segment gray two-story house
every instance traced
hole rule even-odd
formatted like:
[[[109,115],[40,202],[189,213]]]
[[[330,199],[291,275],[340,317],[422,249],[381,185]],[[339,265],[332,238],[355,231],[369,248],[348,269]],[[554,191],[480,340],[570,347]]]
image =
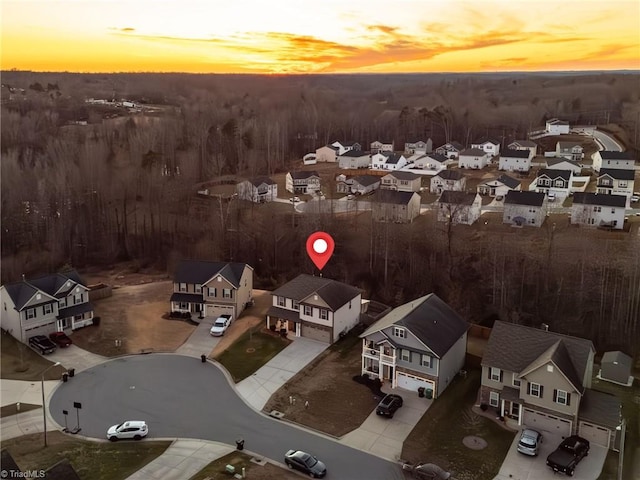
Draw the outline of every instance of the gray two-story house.
[[[511,190],[506,193],[503,217],[503,223],[511,224],[517,226],[525,226],[540,227],[543,223],[546,217],[547,207],[547,198],[545,193],[529,191],[521,191]]]
[[[200,317],[216,317],[223,314],[231,314],[235,319],[240,314],[252,299],[253,279],[253,268],[244,263],[232,263],[186,260],[179,263],[174,275],[173,284],[173,293],[170,300],[171,311],[190,312]]]
[[[415,391],[422,387],[428,392],[426,396],[435,398],[439,396],[463,367],[465,359],[468,323],[436,295],[432,293],[409,302],[394,309],[367,329],[359,337],[363,339],[362,362],[362,374],[366,374],[390,383],[391,387]]]
[[[558,434],[564,437],[577,434],[596,444],[611,448],[615,445],[616,429],[621,423],[621,409],[619,400],[611,395],[591,390],[595,349],[590,340],[560,334],[543,329],[539,329],[498,321],[494,324],[482,361],[482,377],[480,393],[480,402],[492,408],[510,424],[515,427],[524,425],[540,431]]]
[[[0,317],[0,326],[21,342],[27,342],[29,337],[36,335],[46,335],[58,331],[69,331],[93,324],[93,306],[89,301],[89,290],[75,270],[53,274],[9,284],[0,287],[0,300],[2,304],[2,309]]]

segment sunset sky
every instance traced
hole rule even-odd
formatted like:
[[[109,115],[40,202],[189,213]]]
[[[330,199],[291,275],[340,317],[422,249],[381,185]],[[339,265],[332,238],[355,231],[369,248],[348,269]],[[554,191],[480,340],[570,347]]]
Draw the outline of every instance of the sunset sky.
[[[2,0],[2,69],[87,72],[144,71],[223,73],[326,73],[536,70],[581,70],[640,69],[640,0],[510,0],[506,1],[406,0],[179,0]]]

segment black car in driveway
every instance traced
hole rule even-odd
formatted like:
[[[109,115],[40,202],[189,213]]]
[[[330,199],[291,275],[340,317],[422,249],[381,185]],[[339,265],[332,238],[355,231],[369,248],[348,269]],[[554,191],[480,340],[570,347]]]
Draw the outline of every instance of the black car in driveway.
[[[29,338],[28,341],[29,346],[38,351],[43,355],[54,352],[57,347],[50,339],[43,335],[37,335]]]
[[[394,394],[387,394],[379,403],[376,409],[376,414],[392,418],[394,414],[403,404],[403,400],[401,396]]]
[[[289,450],[285,455],[285,464],[291,469],[296,469],[307,474],[313,478],[323,478],[326,474],[327,470],[325,464],[309,453],[297,450]]]
[[[590,447],[589,441],[576,435],[565,438],[557,449],[548,456],[546,464],[556,472],[566,473],[569,476],[573,476],[577,464],[588,454]]]

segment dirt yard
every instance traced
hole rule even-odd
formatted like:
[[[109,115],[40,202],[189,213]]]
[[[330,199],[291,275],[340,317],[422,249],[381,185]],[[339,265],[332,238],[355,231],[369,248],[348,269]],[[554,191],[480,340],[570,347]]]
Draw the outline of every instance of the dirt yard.
[[[361,344],[358,338],[345,337],[345,346],[338,344],[324,352],[312,363],[296,375],[273,395],[264,407],[265,412],[276,410],[284,413],[286,419],[335,436],[342,436],[360,426],[377,405],[378,401],[366,386],[356,383],[351,377],[361,374]],[[296,398],[295,405],[289,405],[289,395]],[[309,401],[309,406],[305,409],[305,401]]]

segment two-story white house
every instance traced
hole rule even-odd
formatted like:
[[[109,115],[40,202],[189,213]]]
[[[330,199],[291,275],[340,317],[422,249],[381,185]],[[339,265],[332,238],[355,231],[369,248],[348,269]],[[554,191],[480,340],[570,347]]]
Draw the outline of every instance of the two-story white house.
[[[419,140],[415,141],[410,141],[405,143],[404,153],[407,155],[419,154],[426,154],[431,152],[433,148],[433,142],[431,138],[426,141]]]
[[[380,152],[394,152],[394,141],[382,141],[376,140],[370,144],[370,150],[372,154]]]
[[[583,148],[580,144],[573,142],[568,142],[560,141],[556,143],[556,157],[561,157],[569,160],[576,161],[581,161],[584,157]]]
[[[267,176],[261,176],[248,180],[242,181],[236,185],[236,190],[239,199],[246,200],[257,203],[270,202],[277,198],[278,193],[277,188],[278,187],[276,182]]]
[[[214,262],[191,260],[184,260],[179,263],[173,276],[173,292],[170,298],[170,307],[172,312],[190,312],[197,315],[191,319],[197,321],[203,317],[215,317],[225,314],[231,314],[235,320],[252,299],[253,281],[253,268],[244,263],[236,263]]]
[[[363,339],[362,348],[362,373],[390,383],[391,387],[416,392],[421,388],[425,391],[427,398],[438,398],[463,367],[465,360],[468,323],[448,305],[436,295],[431,293],[402,305],[394,309],[372,325],[359,336]]]
[[[398,170],[407,165],[407,160],[402,154],[385,151],[381,151],[371,155],[371,168],[379,170]]]
[[[570,126],[569,122],[561,120],[556,118],[553,118],[546,121],[545,129],[548,134],[552,135],[556,135],[569,134],[570,130]]]
[[[290,332],[297,337],[304,337],[331,344],[349,331],[359,322],[362,300],[361,292],[358,288],[327,278],[305,274],[301,274],[272,292],[272,304],[267,311],[266,326],[272,330]]]
[[[632,153],[629,151],[620,152],[616,151],[601,150],[592,154],[593,166],[594,171],[598,172],[602,169],[614,169],[633,170],[635,167],[635,159]]]
[[[445,156],[441,154],[435,153],[431,153],[427,155],[422,155],[414,159],[414,166],[416,169],[435,170],[439,170],[446,169],[449,159]]]
[[[530,153],[528,158],[534,158],[537,153],[537,145],[535,142],[528,140],[515,140],[509,144],[507,148],[518,150],[528,150]]]
[[[411,172],[405,171],[395,171],[382,177],[381,182],[381,188],[409,192],[419,192],[421,187],[421,176]]]
[[[430,193],[440,194],[444,191],[448,190],[457,191],[463,191],[466,186],[466,176],[459,170],[442,170],[431,178],[430,183]]]
[[[89,290],[75,270],[53,274],[9,284],[0,287],[0,300],[2,304],[2,309],[0,317],[0,326],[15,338],[23,343],[27,343],[29,338],[36,335],[43,335],[47,336],[51,333],[61,331],[69,332],[82,327],[93,324],[93,306],[89,301]]]
[[[381,187],[381,177],[374,175],[359,175],[351,178],[351,185],[350,192],[354,194],[365,195],[374,191]]]
[[[333,163],[337,162],[339,150],[339,148],[330,144],[317,148],[315,154],[315,158],[316,162]]]
[[[481,216],[482,199],[478,193],[471,193],[456,191],[444,190],[437,202],[438,206],[437,211],[437,221],[458,224],[470,225],[476,222]]]
[[[449,159],[457,159],[460,153],[464,150],[464,146],[460,143],[456,141],[446,143],[441,146],[436,148],[435,152],[445,156]]]
[[[510,224],[516,226],[525,226],[540,227],[543,223],[546,217],[547,209],[547,197],[545,193],[541,193],[530,191],[521,191],[511,190],[506,195],[504,203],[503,223]]]
[[[601,445],[607,448],[614,448],[617,430],[621,425],[621,402],[617,397],[591,389],[595,349],[591,341],[550,331],[499,321],[495,321],[483,356],[480,395],[480,404],[495,409],[496,415],[505,418],[507,425],[516,428],[525,426],[540,431],[543,435],[548,432],[564,437],[576,434],[588,440],[593,445]]]
[[[479,184],[476,191],[482,195],[487,195],[492,197],[496,197],[500,196],[504,198],[509,191],[514,190],[521,190],[521,182],[505,174],[498,177]]]
[[[574,176],[580,176],[582,169],[581,165],[577,161],[568,160],[564,158],[550,158],[546,160],[546,169],[559,170],[567,170],[572,172]]]
[[[471,149],[477,149],[481,150],[492,157],[497,156],[500,152],[500,142],[494,139],[488,138],[483,138],[471,143]]]
[[[611,169],[606,169],[602,168],[597,179],[597,194],[607,194],[624,195],[627,199],[627,207],[629,207],[631,197],[633,194],[635,178],[635,170]]]
[[[349,150],[344,153],[338,156],[339,168],[344,169],[365,169],[369,167],[371,159],[369,152],[365,152],[360,150]]]
[[[292,172],[288,172],[286,176],[285,185],[286,190],[292,193],[307,194],[311,192],[320,190],[321,186],[321,179],[319,175],[316,171],[294,171]]]
[[[338,149],[338,157],[344,154],[349,151],[357,151],[361,150],[361,146],[358,142],[352,141],[336,141],[330,144]]]
[[[569,196],[570,190],[572,184],[573,174],[571,170],[540,169],[538,172],[536,177],[528,188],[532,191],[548,194],[546,195],[553,194],[560,201],[564,201],[565,198]]]
[[[531,167],[531,160],[530,151],[527,149],[518,150],[512,149],[504,149],[500,154],[498,169],[505,171],[528,172]]]
[[[611,194],[613,195],[577,192],[573,196],[573,202],[571,212],[571,223],[581,225],[595,227],[603,227],[620,230],[624,227],[625,210],[627,205],[627,196]]]
[[[482,150],[475,148],[470,148],[463,151],[459,153],[459,164],[458,162],[459,168],[476,169],[482,169],[491,163],[491,155],[487,153]]]

